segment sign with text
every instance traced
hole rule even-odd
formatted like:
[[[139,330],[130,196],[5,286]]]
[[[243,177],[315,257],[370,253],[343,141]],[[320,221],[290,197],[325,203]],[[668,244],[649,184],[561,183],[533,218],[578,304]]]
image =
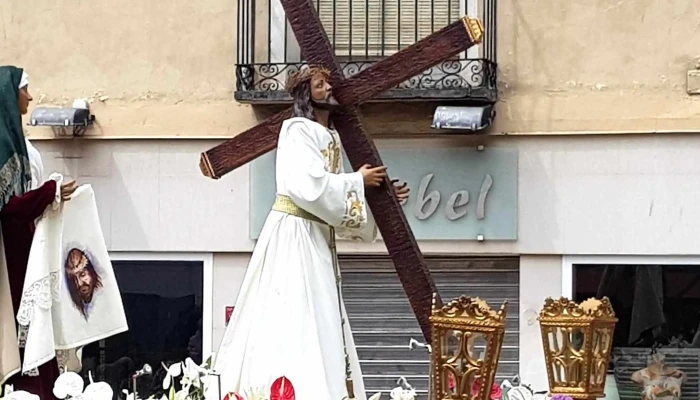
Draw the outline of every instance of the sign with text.
[[[483,235],[484,240],[517,240],[518,150],[508,148],[486,148],[480,152],[474,148],[434,148],[379,149],[382,159],[387,166],[390,178],[406,181],[411,189],[411,197],[402,207],[417,240],[476,240],[479,235]],[[257,239],[266,218],[275,200],[275,152],[271,152],[254,161],[251,167],[250,238]],[[346,159],[345,170],[351,171]]]

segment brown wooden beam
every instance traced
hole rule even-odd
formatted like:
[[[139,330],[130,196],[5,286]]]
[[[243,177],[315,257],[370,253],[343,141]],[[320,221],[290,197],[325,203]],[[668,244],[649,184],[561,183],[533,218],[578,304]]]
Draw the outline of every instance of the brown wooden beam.
[[[313,3],[313,0],[280,0],[300,48],[303,60],[310,65],[322,65],[331,71],[332,84],[336,84],[345,78],[335,55],[335,52],[331,44]]]
[[[380,188],[368,188],[366,192],[367,200],[378,228],[381,233],[389,254],[394,263],[395,269],[426,340],[431,341],[431,328],[429,319],[433,294],[439,299],[437,289],[400,204],[396,198],[392,184],[388,180]],[[354,150],[346,152],[353,169],[358,170],[363,164],[384,165],[372,140],[366,133],[356,108],[345,108],[334,114],[334,121],[344,147]]]
[[[303,55],[310,65],[324,65],[331,70],[333,80],[335,97],[342,105],[352,105],[362,103],[435,65],[437,59],[442,61],[482,41],[483,29],[479,21],[465,17],[432,34],[418,42],[375,64],[351,78],[346,79],[340,75],[341,71],[311,0],[281,0],[285,9],[293,3],[288,16],[302,50],[308,48],[315,50]],[[265,120],[256,126],[202,154],[200,161],[200,167],[204,175],[216,179],[274,149],[276,145],[282,121],[291,115],[291,110],[286,110]],[[324,35],[318,35],[315,29],[321,29]]]
[[[224,142],[201,154],[200,159],[200,168],[203,174],[209,178],[218,179],[237,168],[267,153],[276,147],[282,123],[291,116],[291,109],[287,109],[268,118],[258,125]]]
[[[368,100],[383,92],[396,86],[401,83],[422,73],[438,63],[446,60],[455,55],[468,49],[482,40],[483,30],[479,21],[464,16],[461,20],[456,21],[439,31],[432,34],[395,54],[376,63],[354,76],[334,84],[334,94],[339,103],[346,105],[356,105]],[[458,64],[461,60],[455,60]]]

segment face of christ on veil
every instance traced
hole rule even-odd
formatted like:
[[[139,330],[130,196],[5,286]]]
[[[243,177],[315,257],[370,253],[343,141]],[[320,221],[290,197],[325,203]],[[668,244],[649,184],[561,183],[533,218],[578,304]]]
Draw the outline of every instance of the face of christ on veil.
[[[72,302],[86,319],[88,316],[88,306],[92,301],[95,294],[95,290],[103,286],[101,280],[87,254],[79,249],[74,248],[69,251],[65,264],[65,272],[68,284],[68,288]]]

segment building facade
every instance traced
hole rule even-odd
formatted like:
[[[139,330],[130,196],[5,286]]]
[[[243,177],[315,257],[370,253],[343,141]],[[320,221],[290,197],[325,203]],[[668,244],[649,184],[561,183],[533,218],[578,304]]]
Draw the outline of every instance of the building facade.
[[[595,294],[595,282],[583,287],[585,267],[612,265],[699,266],[700,168],[700,103],[697,67],[700,29],[691,16],[700,13],[700,5],[690,0],[627,2],[573,1],[548,7],[536,1],[488,0],[479,2],[318,0],[317,7],[346,74],[353,74],[465,14],[482,16],[492,39],[400,86],[362,108],[365,126],[390,166],[390,175],[410,181],[413,199],[404,208],[444,298],[465,294],[485,297],[493,307],[508,299],[508,329],[498,378],[505,379],[517,374],[540,391],[547,388],[537,314],[547,296]],[[274,1],[225,0],[112,3],[100,0],[91,3],[11,0],[0,5],[4,36],[0,44],[0,63],[25,67],[30,75],[34,106],[66,106],[76,98],[88,98],[97,122],[81,137],[46,127],[27,127],[28,135],[42,153],[46,170],[61,172],[95,188],[103,231],[124,296],[133,336],[98,346],[85,354],[96,364],[114,363],[130,351],[136,368],[155,359],[174,360],[189,355],[204,357],[217,349],[247,266],[272,188],[269,156],[238,169],[215,182],[202,176],[198,166],[199,154],[259,122],[288,104],[283,88],[286,72],[304,64],[280,5]],[[408,341],[421,335],[380,241],[370,244],[341,242],[346,298],[370,389],[389,389],[402,374],[421,388],[427,387],[428,354],[408,350]],[[495,103],[496,117],[486,131],[471,135],[432,129],[433,112],[438,105],[488,106]]]

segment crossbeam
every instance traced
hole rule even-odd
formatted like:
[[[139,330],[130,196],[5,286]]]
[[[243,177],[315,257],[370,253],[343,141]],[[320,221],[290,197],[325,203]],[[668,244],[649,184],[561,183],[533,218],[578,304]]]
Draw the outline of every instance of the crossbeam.
[[[363,164],[384,165],[370,135],[365,132],[357,106],[383,92],[480,42],[483,36],[483,26],[477,19],[464,17],[416,43],[381,61],[352,77],[346,79],[316,12],[312,0],[280,0],[298,41],[303,57],[309,65],[322,65],[330,71],[334,95],[341,105],[340,109],[334,112],[332,118],[353,169],[358,170]],[[439,297],[437,289],[389,180],[381,187],[367,189],[367,201],[392,259],[397,273],[426,340],[430,342],[431,336],[429,318],[433,296]],[[200,162],[200,167],[204,175],[216,179],[270,151],[275,148],[282,122],[291,116],[291,110],[285,110],[271,117],[254,127],[202,154]]]
[[[345,106],[359,105],[369,100],[378,94],[399,84],[443,61],[466,50],[482,40],[483,32],[480,21],[466,17],[459,20],[408,47],[388,58],[381,61],[352,77],[335,81],[333,93],[339,103]],[[268,118],[256,126],[214,147],[201,155],[200,166],[203,174],[209,178],[218,179],[234,170],[263,155],[275,148],[282,122],[291,116],[291,107]],[[425,54],[429,46],[438,46],[446,52],[442,57],[432,61]],[[387,80],[386,84],[376,84]]]

